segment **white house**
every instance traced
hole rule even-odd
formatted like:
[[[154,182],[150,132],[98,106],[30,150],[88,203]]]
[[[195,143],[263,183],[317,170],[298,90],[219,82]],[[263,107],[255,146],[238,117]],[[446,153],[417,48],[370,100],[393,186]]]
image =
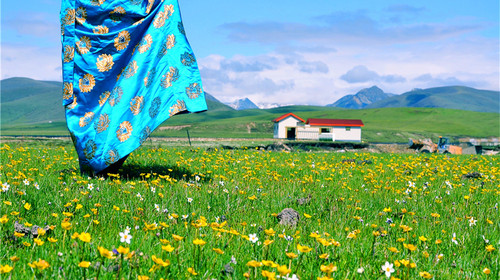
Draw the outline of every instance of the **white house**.
[[[274,124],[274,138],[281,139],[323,140],[356,142],[361,142],[361,129],[364,125],[362,121],[357,119],[311,119],[305,120],[292,113],[288,113],[273,120]]]

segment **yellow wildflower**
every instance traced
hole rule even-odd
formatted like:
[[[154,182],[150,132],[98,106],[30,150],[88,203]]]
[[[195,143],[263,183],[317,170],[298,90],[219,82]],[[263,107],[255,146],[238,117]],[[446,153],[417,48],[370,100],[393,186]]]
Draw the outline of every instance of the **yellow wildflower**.
[[[101,256],[102,257],[110,259],[114,259],[113,252],[106,249],[104,247],[98,246],[98,250]]]
[[[0,219],[0,223],[4,224],[8,222],[9,220],[7,217],[7,215],[3,215]]]
[[[5,265],[0,265],[0,274],[3,274],[8,273],[14,268],[7,264]]]
[[[193,269],[195,268],[190,267],[187,269],[189,273],[195,276],[199,274]]]
[[[222,249],[216,248],[211,249],[218,254],[224,254],[224,251],[220,250]]]
[[[91,263],[87,261],[82,261],[77,265],[82,268],[87,268],[89,267]]]
[[[298,256],[298,255],[292,252],[288,252],[287,251],[286,256],[291,259],[299,257]]]
[[[289,274],[290,272],[291,274],[291,269],[290,269],[285,265],[279,265],[277,268],[277,270],[280,275],[280,276],[284,276]]]
[[[78,237],[79,239],[84,242],[89,243],[91,239],[91,237],[90,233],[83,232],[78,235]]]
[[[38,238],[34,238],[34,242],[39,246],[42,246],[44,244],[44,240],[43,242],[42,240]]]
[[[297,248],[300,252],[305,253],[309,252],[313,249],[307,246],[302,246],[301,244],[297,244]]]
[[[269,228],[271,229],[265,229],[264,231],[266,235],[270,236],[274,236],[276,232],[272,229],[274,228]]]
[[[273,243],[275,241],[273,240],[265,240],[263,243],[264,246],[267,246]]]
[[[125,255],[129,253],[130,249],[130,248],[120,246],[117,248],[117,252],[123,255]]]
[[[324,259],[328,259],[329,258],[329,254],[325,253],[320,255],[319,254],[319,258]]]
[[[200,239],[195,239],[194,241],[193,239],[193,244],[202,246],[206,244],[206,242],[204,240]]]
[[[61,227],[66,230],[70,230],[72,228],[72,224],[71,223],[67,221],[63,221],[61,224]]]
[[[272,280],[276,279],[275,276],[277,275],[273,272],[268,271],[264,270],[263,270],[261,273],[264,278],[265,276],[268,280]]]
[[[392,252],[394,253],[398,253],[400,252],[396,249],[398,248],[392,247],[387,248]]]
[[[172,238],[173,237],[175,241],[182,241],[184,237],[182,237],[178,235],[172,234]]]
[[[151,259],[158,265],[162,267],[166,267],[170,265],[170,261],[168,260],[163,261],[161,258],[157,258],[154,254]]]
[[[322,265],[321,264],[320,269],[322,272],[330,274],[337,271],[337,266],[334,266],[333,263],[331,263],[327,265]]]
[[[165,245],[167,246],[162,246],[162,250],[164,250],[170,253],[171,252],[172,252],[175,248],[169,244]]]
[[[247,263],[246,265],[250,267],[258,267],[262,266],[262,263],[254,260],[252,260],[248,262]]]
[[[414,251],[418,248],[414,245],[410,244],[405,244],[404,242],[403,246],[404,244],[404,248],[406,248],[410,250],[410,251]]]
[[[37,261],[33,261],[32,263],[28,263],[29,266],[36,269],[41,270],[43,270],[49,267],[50,266],[48,262],[44,260],[40,259]]]
[[[432,277],[432,276],[429,272],[425,271],[421,272],[419,272],[419,275],[424,278],[427,279],[431,279]]]
[[[266,266],[273,267],[278,267],[278,264],[274,263],[273,261],[267,260],[262,260],[262,264]]]

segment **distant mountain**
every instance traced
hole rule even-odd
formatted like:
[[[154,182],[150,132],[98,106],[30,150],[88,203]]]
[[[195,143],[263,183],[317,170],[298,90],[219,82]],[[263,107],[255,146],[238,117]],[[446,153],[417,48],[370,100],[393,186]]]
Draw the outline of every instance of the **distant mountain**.
[[[222,111],[233,111],[234,109],[227,105],[221,102],[216,98],[212,95],[206,92],[205,93],[205,97],[207,104],[208,110],[211,111],[215,110]]]
[[[408,107],[421,107],[442,108],[466,110],[471,111],[500,113],[500,91],[480,90],[463,86],[448,86],[425,89],[417,89],[398,95],[375,102],[365,107],[366,108]]]
[[[64,108],[62,104],[62,82],[52,81],[40,81],[27,78],[8,78],[0,81],[1,94],[0,95],[0,119],[2,125],[35,124],[58,122],[65,122],[65,115]],[[205,93],[208,107],[210,111],[234,111],[232,108],[222,103],[210,94]]]
[[[325,105],[328,107],[338,107],[352,109],[361,109],[373,103],[388,98],[394,95],[386,93],[376,86],[371,86],[373,87],[363,89],[358,92],[354,95],[347,95],[341,98],[333,104]]]
[[[39,81],[26,78],[10,78],[0,81],[1,91],[0,99],[1,103],[1,121],[2,125],[7,124],[29,124],[55,122],[65,122],[65,115],[62,103],[62,83],[53,81]]]
[[[231,103],[227,103],[227,105],[236,110],[256,109],[259,109],[259,107],[253,103],[250,99],[246,98],[242,99],[239,99]]]

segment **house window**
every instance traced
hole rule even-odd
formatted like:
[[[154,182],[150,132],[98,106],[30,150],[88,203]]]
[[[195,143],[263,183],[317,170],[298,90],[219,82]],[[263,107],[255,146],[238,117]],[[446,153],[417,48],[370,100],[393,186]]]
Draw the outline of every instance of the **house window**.
[[[321,128],[320,131],[322,133],[330,133],[330,128]]]
[[[345,127],[346,132],[347,131],[350,131],[351,129],[351,127]]]

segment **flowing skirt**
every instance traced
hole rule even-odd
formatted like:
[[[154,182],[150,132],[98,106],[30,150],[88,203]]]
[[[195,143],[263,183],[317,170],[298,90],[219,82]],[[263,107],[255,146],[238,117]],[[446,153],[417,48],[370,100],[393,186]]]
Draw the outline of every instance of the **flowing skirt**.
[[[97,173],[118,162],[140,146],[155,129],[168,118],[178,113],[205,111],[207,107],[196,60],[185,34],[177,0],[62,0],[61,17],[63,76],[63,104],[66,110],[67,125],[78,155],[82,173]]]

